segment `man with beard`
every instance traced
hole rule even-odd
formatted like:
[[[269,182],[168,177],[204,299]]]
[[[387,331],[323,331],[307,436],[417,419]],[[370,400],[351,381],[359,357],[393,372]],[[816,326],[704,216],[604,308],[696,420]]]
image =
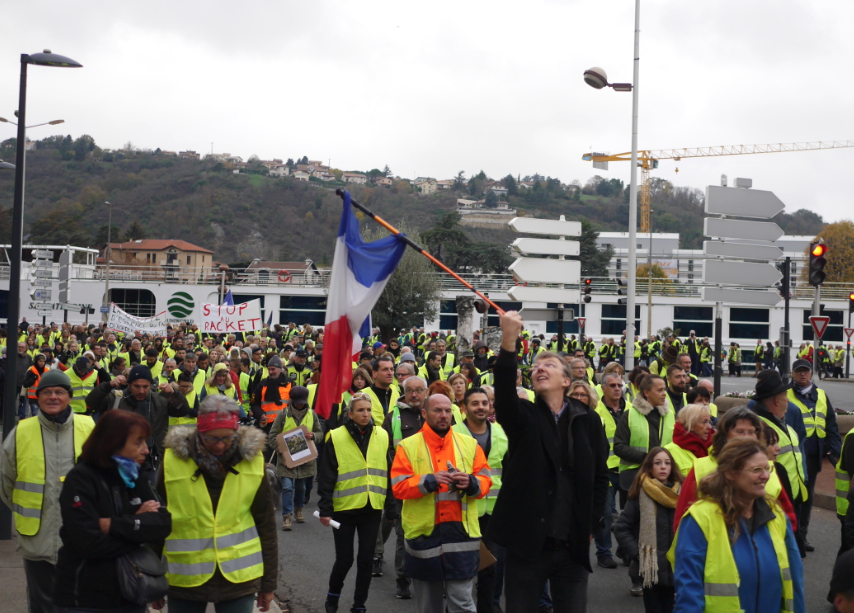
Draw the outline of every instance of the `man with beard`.
[[[428,386],[438,380],[445,380],[446,377],[442,368],[441,355],[437,352],[432,352],[428,354],[427,359],[420,369],[418,374],[426,381]]]
[[[252,411],[257,423],[268,432],[279,413],[286,409],[290,399],[290,392],[292,388],[292,383],[284,370],[281,358],[275,355],[269,358],[267,365],[269,376],[261,380],[255,390],[251,405]]]
[[[436,344],[436,352],[440,358],[440,366],[443,373],[442,380],[446,380],[454,371],[455,365],[455,356],[451,353],[446,353],[446,347],[447,349],[446,341],[439,339]]]
[[[474,358],[473,363],[479,372],[485,372],[488,368],[488,360],[493,354],[489,349],[489,347],[482,341],[478,341],[474,347]]]
[[[152,379],[156,381],[162,371],[163,363],[158,360],[159,355],[157,349],[151,347],[145,351],[145,364],[150,370],[152,375]]]
[[[688,375],[681,365],[674,364],[667,368],[667,398],[668,404],[676,416],[679,410],[687,404],[686,394],[688,390]]]

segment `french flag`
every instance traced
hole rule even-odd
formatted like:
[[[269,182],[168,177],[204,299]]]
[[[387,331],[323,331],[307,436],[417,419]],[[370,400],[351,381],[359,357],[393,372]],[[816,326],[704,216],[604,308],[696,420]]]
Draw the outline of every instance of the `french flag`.
[[[395,236],[389,236],[367,244],[360,235],[358,220],[352,210],[350,193],[346,191],[343,198],[343,210],[334,255],[327,305],[324,332],[324,350],[322,375],[314,410],[325,419],[331,414],[332,404],[340,402],[341,396],[351,385],[353,356],[361,352],[361,337],[370,336],[370,314],[406,249],[406,243]]]

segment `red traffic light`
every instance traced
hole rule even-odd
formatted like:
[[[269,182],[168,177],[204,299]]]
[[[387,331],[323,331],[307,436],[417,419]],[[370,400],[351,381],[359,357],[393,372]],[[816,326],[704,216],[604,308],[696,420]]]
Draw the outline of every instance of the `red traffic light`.
[[[828,248],[826,244],[822,243],[815,243],[810,253],[815,257],[821,257],[827,254]]]
[[[584,280],[584,284],[587,286],[591,285],[592,283],[592,279],[588,278]]]
[[[849,300],[854,301],[854,292],[853,292],[849,294]]]

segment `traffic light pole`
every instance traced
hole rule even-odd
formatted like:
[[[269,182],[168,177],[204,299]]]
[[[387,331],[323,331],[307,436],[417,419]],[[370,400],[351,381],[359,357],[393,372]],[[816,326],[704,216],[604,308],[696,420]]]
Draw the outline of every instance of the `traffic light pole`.
[[[820,379],[818,368],[819,362],[818,358],[819,340],[813,329],[813,381],[817,377]],[[820,285],[815,285],[815,294],[812,309],[812,316],[820,316]]]
[[[851,344],[850,336],[849,338],[848,336],[846,346],[846,363],[845,378],[848,379],[850,370]],[[851,329],[851,307],[849,306],[848,328]]]
[[[784,383],[788,383],[788,373],[791,365],[790,354],[791,339],[790,318],[791,275],[791,258],[786,256],[785,262],[783,290],[784,304],[784,336],[781,350],[783,359],[780,368],[781,373]]]

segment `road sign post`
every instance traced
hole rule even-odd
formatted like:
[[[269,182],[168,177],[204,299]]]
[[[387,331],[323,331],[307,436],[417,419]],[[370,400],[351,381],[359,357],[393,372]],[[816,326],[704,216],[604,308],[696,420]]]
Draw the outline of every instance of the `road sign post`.
[[[850,375],[850,368],[851,346],[851,338],[854,333],[854,328],[851,328],[851,313],[849,310],[848,326],[850,327],[844,329],[847,338],[846,347],[846,367],[845,374],[846,380]]]

